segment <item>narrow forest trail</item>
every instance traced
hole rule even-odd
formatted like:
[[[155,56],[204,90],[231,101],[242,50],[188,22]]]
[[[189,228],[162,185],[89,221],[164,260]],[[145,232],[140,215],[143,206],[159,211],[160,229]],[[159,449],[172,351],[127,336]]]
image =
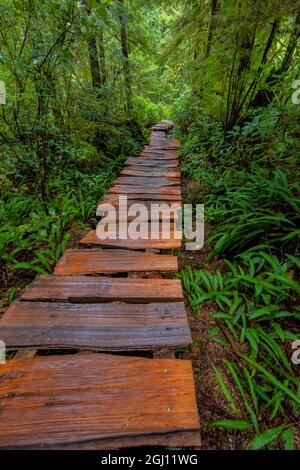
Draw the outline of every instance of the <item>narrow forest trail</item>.
[[[171,225],[174,229],[181,202],[180,174],[178,168],[177,142],[168,138],[170,124],[164,121],[152,128],[150,145],[145,146],[139,157],[129,157],[120,176],[105,198],[100,203],[102,209],[111,205],[118,210],[105,240],[99,239],[95,230],[88,233],[80,242],[80,249],[66,250],[56,266],[54,275],[40,275],[28,286],[20,299],[13,302],[0,321],[0,338],[5,342],[7,350],[18,350],[16,357],[0,367],[0,448],[47,448],[108,449],[145,445],[200,446],[200,429],[191,361],[175,359],[174,348],[190,346],[191,336],[185,309],[181,281],[172,278],[178,269],[178,259],[171,251],[181,248],[182,239],[173,232],[166,238],[163,214],[157,213],[156,236],[133,240],[119,236],[119,228],[124,216],[130,220],[133,216],[129,211],[121,209],[119,196],[127,196],[129,203],[143,204],[146,209],[153,203],[167,203],[174,206]],[[142,216],[148,221],[150,214],[147,210]],[[123,354],[108,354],[116,351]]]

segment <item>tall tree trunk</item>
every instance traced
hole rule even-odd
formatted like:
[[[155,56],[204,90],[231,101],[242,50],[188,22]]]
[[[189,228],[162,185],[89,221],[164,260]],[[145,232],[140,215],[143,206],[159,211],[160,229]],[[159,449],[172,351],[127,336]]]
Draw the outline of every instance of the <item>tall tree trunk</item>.
[[[219,10],[219,0],[211,0],[211,17],[208,34],[206,51],[205,56],[205,58],[208,58],[210,53],[211,46],[212,44],[213,34],[215,27],[216,18],[218,14]]]
[[[98,55],[96,39],[92,37],[88,39],[88,44],[89,60],[92,79],[93,90],[94,90],[97,95],[99,94],[99,90],[101,86],[101,76],[100,67],[98,59]]]
[[[258,68],[256,77],[255,77],[250,86],[245,96],[242,104],[244,104],[247,99],[249,99],[250,105],[251,106],[254,94],[257,88],[261,75],[263,71],[263,67],[267,62],[268,55],[274,42],[279,26],[279,20],[275,19],[272,25],[272,27],[266,44],[263,53],[261,62]],[[250,100],[249,98],[250,95]]]
[[[99,49],[100,65],[101,85],[102,87],[105,83],[107,78],[106,73],[105,53],[104,44],[103,31],[101,31],[99,35],[99,43],[98,41]]]
[[[101,77],[101,72],[98,57],[97,42],[95,36],[90,36],[87,41],[88,45],[88,49],[90,68],[91,72],[92,84],[93,89],[97,96],[99,96],[99,91],[102,84]],[[88,16],[92,15],[91,9],[87,3],[86,0],[82,0],[82,3]]]
[[[255,42],[257,26],[256,22],[252,19],[254,13],[258,7],[258,0],[252,0],[250,6],[248,18],[248,24],[244,27],[242,31],[237,34],[235,51],[230,76],[228,89],[226,114],[224,123],[226,131],[227,130],[233,127],[240,117],[243,105],[247,79],[247,75],[251,67],[252,55]]]
[[[265,107],[271,102],[275,95],[274,89],[282,79],[282,75],[287,72],[292,62],[294,52],[298,41],[300,36],[300,13],[298,13],[295,19],[295,22],[284,57],[280,66],[277,70],[272,70],[268,76],[265,81],[265,88],[258,91],[255,96],[251,101],[250,106],[254,108],[257,107]]]
[[[120,24],[121,44],[121,48],[123,60],[123,69],[125,88],[127,108],[128,117],[132,117],[133,106],[132,101],[131,79],[130,72],[129,56],[127,35],[127,31],[126,26],[127,22],[124,9],[124,0],[118,0],[120,5],[120,9],[119,20]]]
[[[199,93],[199,85],[198,80],[199,82],[198,73],[198,62],[199,58],[198,47],[197,49],[198,43],[195,47],[194,56],[194,60],[195,66],[193,71],[192,80],[192,94],[193,96],[197,96]]]

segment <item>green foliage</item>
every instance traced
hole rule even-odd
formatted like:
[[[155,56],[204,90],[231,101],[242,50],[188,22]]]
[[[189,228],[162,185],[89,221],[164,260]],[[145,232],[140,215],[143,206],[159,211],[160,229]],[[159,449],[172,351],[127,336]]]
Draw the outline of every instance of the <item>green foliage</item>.
[[[234,413],[239,414],[240,414],[240,412],[234,400],[230,391],[230,390],[225,383],[224,378],[223,378],[221,373],[220,372],[214,364],[212,364],[215,376],[222,391],[226,400],[230,406],[230,407]]]
[[[295,171],[298,161],[299,152],[293,118],[298,113],[288,105],[279,110],[274,106],[257,111],[250,116],[245,116],[242,124],[224,132],[221,123],[207,116],[198,98],[192,97],[184,100],[176,111],[178,137],[182,140],[182,169],[186,177],[195,180],[189,195],[191,201],[205,204],[205,218],[210,228],[206,243],[209,247],[208,262],[223,256],[222,267],[218,270],[196,270],[188,267],[181,275],[189,304],[197,316],[201,315],[202,307],[211,309],[211,317],[216,323],[210,330],[210,339],[224,348],[224,355],[232,350],[232,342],[235,342],[235,360],[224,359],[222,366],[212,364],[216,381],[232,413],[236,415],[236,420],[217,420],[207,427],[253,432],[255,436],[248,445],[250,449],[275,448],[294,449],[293,414],[300,411],[299,379],[291,361],[291,342],[299,338],[299,270],[300,262],[298,249],[299,231],[300,186]]]
[[[225,419],[223,420],[217,420],[213,422],[208,425],[208,429],[221,428],[233,430],[237,430],[242,431],[247,430],[252,428],[252,424],[246,421],[240,420],[231,420]]]
[[[40,198],[38,193],[29,193],[28,186],[24,185],[16,189],[6,182],[0,186],[0,267],[5,286],[9,287],[12,282],[18,282],[27,271],[32,277],[35,273],[46,274],[50,273],[64,251],[71,236],[68,231],[90,224],[95,225],[95,209],[97,202],[111,185],[124,158],[122,157],[113,161],[106,162],[106,167],[97,173],[89,173],[83,174],[71,167],[66,173],[60,172],[60,176],[52,180],[47,187],[49,198],[47,204]],[[8,301],[12,300],[15,293],[15,287],[9,290]]]
[[[285,450],[294,450],[294,444],[293,440],[294,432],[292,428],[285,428],[284,426],[280,426],[275,428],[269,429],[258,435],[251,441],[249,448],[252,450],[259,450],[268,446],[281,439],[283,440]]]
[[[259,1],[182,0],[174,2],[112,2],[60,0],[2,0],[0,8],[0,78],[6,82],[7,104],[1,107],[0,134],[0,275],[3,282],[3,303],[12,302],[21,287],[37,273],[50,273],[67,245],[76,243],[78,230],[95,223],[95,205],[113,182],[126,157],[137,152],[148,136],[148,127],[164,117],[176,120],[176,132],[182,143],[181,156],[183,175],[194,181],[189,196],[191,202],[204,203],[208,231],[209,260],[224,258],[219,271],[186,269],[181,277],[191,307],[198,316],[204,303],[212,309],[211,340],[229,352],[233,342],[237,345],[236,361],[225,359],[220,366],[212,365],[216,380],[235,419],[218,419],[209,427],[256,433],[248,447],[255,449],[281,447],[291,449],[295,444],[290,416],[299,412],[299,385],[288,355],[288,342],[297,339],[299,319],[299,251],[300,185],[296,178],[299,156],[299,107],[292,102],[293,81],[299,77],[299,11],[297,2]]]
[[[212,317],[223,323],[223,327],[229,331],[233,339],[245,353],[241,354],[238,362],[223,361],[227,372],[240,395],[244,408],[243,413],[252,421],[253,427],[259,437],[258,414],[267,414],[270,422],[279,418],[284,419],[287,408],[293,407],[299,410],[300,400],[297,376],[293,370],[290,358],[286,355],[286,350],[291,341],[298,339],[298,336],[290,331],[286,323],[287,319],[299,323],[300,315],[295,300],[295,295],[299,296],[299,284],[290,278],[298,269],[299,259],[287,256],[285,261],[281,261],[274,255],[270,255],[265,252],[249,253],[240,257],[241,263],[226,261],[228,270],[223,274],[213,274],[208,271],[194,271],[188,269],[182,273],[183,284],[191,306],[198,315],[203,302],[210,303],[212,310]],[[237,416],[241,414],[233,400],[231,391],[225,383],[225,379],[220,370],[212,365],[218,383],[229,406]],[[211,331],[211,339],[223,345],[220,329],[215,327]],[[278,434],[272,441],[280,439]]]

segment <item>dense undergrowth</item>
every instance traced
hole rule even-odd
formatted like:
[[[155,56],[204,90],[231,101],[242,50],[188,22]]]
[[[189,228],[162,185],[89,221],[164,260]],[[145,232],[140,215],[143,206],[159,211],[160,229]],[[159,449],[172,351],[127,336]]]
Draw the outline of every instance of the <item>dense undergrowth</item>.
[[[152,47],[156,49],[160,39],[159,23],[151,18],[156,13],[146,14],[143,5],[130,5],[123,1],[111,2],[46,0],[41,2],[24,0],[3,0],[1,4],[0,35],[0,278],[0,307],[12,301],[19,288],[23,286],[37,273],[50,273],[68,242],[72,244],[79,238],[81,228],[94,222],[96,203],[111,185],[126,157],[137,152],[146,141],[148,134],[147,128],[164,117],[168,100],[160,100],[161,88],[156,79],[159,74],[159,67],[152,59]],[[139,23],[139,31],[134,27],[135,21]]]
[[[196,315],[201,315],[202,306],[209,306],[215,325],[210,332],[211,339],[224,347],[224,359],[222,368],[211,363],[218,384],[231,411],[237,419],[220,419],[209,424],[209,428],[224,428],[230,430],[253,431],[253,437],[247,445],[251,449],[266,448],[280,448],[291,449],[295,447],[295,431],[299,430],[300,408],[300,397],[299,366],[292,362],[293,342],[299,340],[299,323],[300,319],[299,298],[300,294],[299,277],[300,261],[298,248],[299,244],[300,186],[296,178],[296,167],[299,162],[299,147],[295,122],[295,108],[287,107],[280,112],[273,106],[248,116],[230,132],[223,132],[221,125],[207,117],[195,98],[190,98],[189,104],[182,105],[177,113],[177,131],[182,141],[182,170],[185,176],[194,181],[189,197],[192,203],[205,203],[205,220],[210,229],[206,242],[209,247],[208,260],[221,260],[223,267],[219,271],[187,269],[181,274],[189,302]],[[226,359],[227,350],[234,351],[235,360]]]
[[[106,155],[92,157],[84,153],[84,147],[68,142],[57,144],[48,168],[47,182],[45,188],[46,198],[42,196],[36,185],[38,169],[28,167],[26,159],[12,161],[10,153],[2,163],[3,172],[0,177],[0,263],[2,306],[11,302],[17,293],[18,289],[23,286],[37,273],[44,274],[51,273],[73,234],[95,223],[95,210],[97,201],[103,196],[116,177],[125,159],[130,153],[135,154],[140,147],[141,142],[131,136],[129,129],[123,128],[121,133],[118,128],[119,141],[112,139]],[[26,152],[21,146],[18,151]]]

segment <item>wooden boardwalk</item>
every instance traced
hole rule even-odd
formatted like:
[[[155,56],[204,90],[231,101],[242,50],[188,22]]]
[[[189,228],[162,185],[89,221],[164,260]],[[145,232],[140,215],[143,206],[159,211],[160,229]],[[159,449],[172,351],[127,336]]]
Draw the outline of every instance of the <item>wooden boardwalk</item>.
[[[181,205],[180,173],[178,169],[177,142],[168,138],[169,123],[163,121],[152,128],[150,144],[145,147],[139,157],[129,157],[119,178],[99,205],[109,204],[117,210],[118,214],[104,241],[99,239],[95,230],[90,231],[80,242],[80,249],[65,251],[55,268],[54,275],[40,275],[26,288],[21,298],[12,303],[0,320],[0,340],[5,342],[7,350],[17,350],[16,357],[0,367],[0,448],[109,449],[145,445],[200,446],[199,423],[191,361],[176,360],[173,352],[176,347],[186,347],[192,343],[185,309],[181,282],[173,278],[178,269],[178,260],[173,250],[181,248],[181,238],[175,227]],[[145,239],[126,239],[118,233],[124,215],[132,221],[133,215],[120,207],[119,196],[126,196],[129,204],[144,204],[149,210],[152,204],[163,203],[175,206],[169,227],[165,226],[166,214],[157,212],[156,236],[150,235]],[[150,211],[141,219],[150,220]],[[122,352],[123,355],[110,355],[109,352]]]

